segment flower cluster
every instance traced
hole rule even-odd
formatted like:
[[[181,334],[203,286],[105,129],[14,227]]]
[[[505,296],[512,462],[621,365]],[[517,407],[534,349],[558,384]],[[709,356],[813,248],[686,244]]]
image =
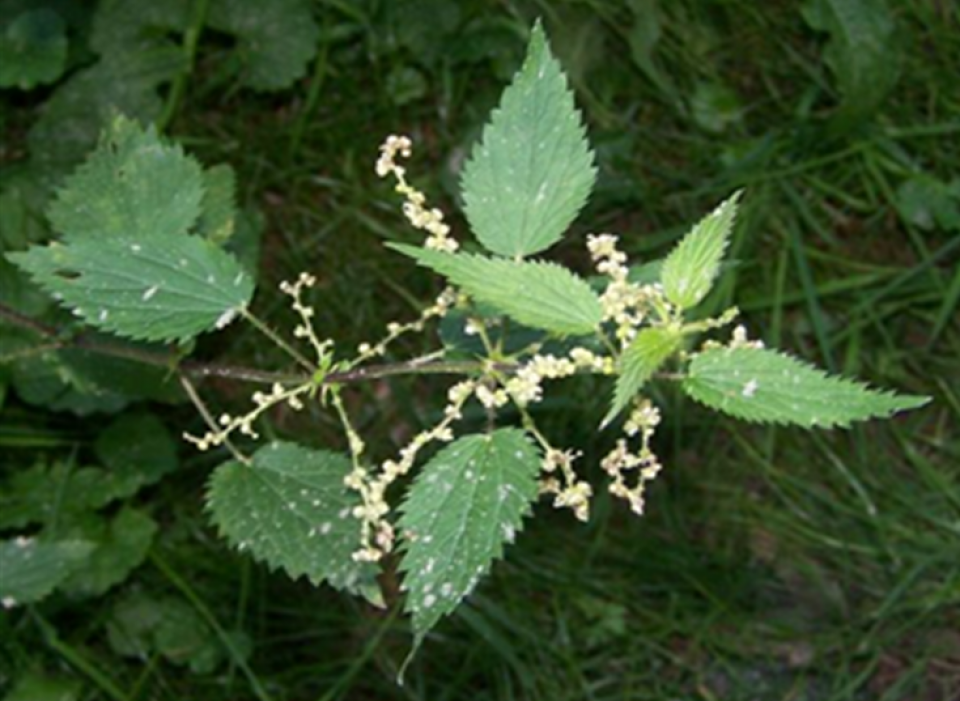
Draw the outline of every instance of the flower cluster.
[[[557,508],[571,508],[577,519],[584,522],[588,520],[589,514],[590,499],[593,493],[589,483],[578,478],[572,467],[573,462],[581,453],[568,450],[563,451],[547,446],[541,465],[541,470],[549,475],[540,482],[540,494],[554,494],[553,506]],[[552,476],[559,472],[561,479]]]
[[[640,327],[651,311],[656,310],[662,318],[670,313],[670,306],[663,294],[662,287],[658,284],[642,285],[629,282],[629,269],[626,264],[628,256],[617,248],[618,238],[610,234],[601,234],[587,236],[587,247],[598,273],[606,276],[611,279],[601,297],[604,321],[612,321],[616,327],[616,336],[622,347],[628,345],[636,335]]]
[[[409,473],[413,467],[420,451],[431,442],[451,442],[454,437],[451,425],[462,417],[462,407],[474,393],[478,383],[472,380],[465,380],[448,389],[448,403],[444,410],[444,418],[434,426],[417,434],[399,453],[398,459],[388,459],[381,464],[379,472],[372,474],[356,462],[354,469],[345,479],[345,485],[360,492],[364,504],[355,508],[354,515],[362,521],[361,548],[353,554],[357,561],[377,561],[393,549],[394,529],[386,519],[390,509],[385,497],[387,489],[396,479]]]
[[[407,183],[405,176],[407,170],[396,162],[397,156],[408,159],[412,153],[412,141],[406,136],[389,135],[380,148],[380,155],[376,164],[377,175],[382,178],[392,174],[397,180],[396,190],[406,198],[403,208],[404,215],[415,228],[428,232],[429,236],[425,243],[426,248],[448,252],[455,252],[459,247],[458,242],[449,237],[450,228],[444,221],[443,212],[436,208],[427,208],[425,195]]]
[[[224,412],[217,420],[218,427],[213,427],[200,438],[187,433],[183,434],[184,439],[193,444],[202,451],[224,444],[232,433],[237,432],[255,439],[260,436],[253,427],[254,421],[267,410],[277,405],[285,403],[292,409],[298,411],[304,408],[303,397],[311,392],[313,388],[312,382],[286,387],[279,383],[274,383],[269,393],[255,391],[251,398],[256,408],[241,416],[233,416]]]
[[[517,404],[521,406],[540,401],[542,397],[542,389],[541,384],[544,379],[556,379],[571,376],[577,371],[577,364],[572,360],[565,358],[557,358],[552,355],[534,355],[528,362],[519,368],[515,375],[506,382],[505,387],[506,392]]]
[[[352,364],[357,364],[372,358],[384,355],[389,344],[405,333],[412,332],[422,332],[429,320],[445,316],[458,302],[458,294],[454,289],[448,287],[442,291],[435,300],[434,304],[424,309],[417,320],[403,324],[396,322],[390,322],[387,326],[387,335],[377,343],[373,344],[365,342],[358,345],[358,356]]]
[[[661,420],[659,409],[646,399],[641,399],[636,402],[635,406],[624,426],[624,433],[631,438],[639,434],[641,443],[638,452],[630,452],[626,438],[619,439],[615,447],[601,462],[602,468],[614,479],[609,488],[612,494],[628,501],[632,510],[638,515],[642,515],[644,510],[644,494],[646,483],[655,478],[662,468],[657,457],[650,448],[650,441]],[[626,473],[632,470],[637,470],[637,477],[632,487],[627,485]]]
[[[315,314],[313,307],[303,304],[302,297],[304,289],[312,288],[316,283],[316,277],[303,271],[294,283],[284,281],[280,283],[279,290],[292,298],[292,308],[301,317],[301,322],[294,328],[293,335],[297,338],[306,338],[312,346],[317,357],[317,362],[322,364],[333,346],[333,340],[321,341],[316,334],[312,321]]]
[[[304,408],[303,398],[316,389],[313,380],[287,386],[275,382],[268,393],[257,391],[250,397],[255,407],[245,415],[235,416],[225,413],[219,416],[216,422],[209,420],[210,431],[199,437],[184,433],[184,439],[192,443],[201,451],[226,444],[230,435],[236,431],[253,439],[260,436],[253,427],[255,421],[270,408],[284,403],[297,412]],[[313,276],[303,271],[294,282],[284,281],[279,284],[280,291],[292,298],[291,306],[301,319],[292,333],[297,338],[306,338],[315,352],[318,366],[323,367],[332,355],[333,340],[320,340],[313,327],[314,309],[303,302],[304,290],[312,288],[318,280]],[[307,361],[290,349],[303,363]]]

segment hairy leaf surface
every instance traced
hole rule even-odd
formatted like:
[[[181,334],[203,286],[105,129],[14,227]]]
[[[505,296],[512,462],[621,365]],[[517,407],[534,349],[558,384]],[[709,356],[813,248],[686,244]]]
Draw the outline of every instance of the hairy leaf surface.
[[[341,454],[311,449],[292,443],[274,442],[256,451],[249,465],[236,461],[227,462],[216,469],[209,485],[208,504],[214,522],[224,537],[241,550],[249,550],[256,559],[265,562],[273,569],[282,568],[293,578],[306,576],[314,585],[326,581],[337,588],[358,591],[377,603],[379,594],[373,581],[376,569],[370,563],[356,563],[351,556],[360,548],[360,522],[351,512],[361,501],[358,493],[347,488],[342,481],[352,468],[349,459]]]
[[[596,171],[580,116],[559,64],[551,54],[542,28],[538,23],[533,30],[525,62],[502,98],[463,172],[462,189],[466,216],[478,240],[492,252],[510,257],[530,255],[542,251],[558,241],[585,203],[594,185]]]
[[[253,282],[233,257],[205,239],[183,235],[161,240],[152,236],[132,242],[125,238],[88,239],[33,248],[26,252],[11,254],[7,257],[30,274],[38,284],[91,325],[129,338],[145,340],[184,341],[208,330],[225,326],[248,304],[253,292]]]
[[[633,398],[666,360],[680,348],[682,341],[682,335],[678,329],[666,327],[649,327],[640,331],[624,352],[620,360],[620,371],[616,382],[613,403],[602,425],[608,425]]]
[[[443,616],[452,612],[503,552],[503,544],[512,542],[538,491],[539,456],[524,432],[516,429],[499,429],[491,434],[462,437],[438,453],[422,470],[401,507],[402,515],[399,524],[405,543],[405,552],[400,567],[404,574],[403,588],[408,592],[406,610],[412,613],[417,644]]]
[[[725,349],[720,347],[697,354],[691,363],[683,387],[687,394],[702,404],[738,418],[755,422],[799,425],[805,427],[847,427],[852,422],[878,417],[888,417],[897,412],[917,408],[929,402],[929,397],[896,394],[872,390],[860,383],[833,376],[789,356],[770,350],[750,348]]]
[[[516,261],[465,254],[452,254],[404,245],[392,244],[393,248],[415,259],[422,265],[442,274],[476,300],[491,305],[501,312],[528,326],[565,335],[584,335],[593,333],[603,320],[600,301],[587,282],[561,266],[552,263],[535,261]]]
[[[740,195],[739,191],[703,219],[684,237],[663,262],[661,279],[666,297],[682,309],[687,309],[696,305],[708,294],[719,271],[733,225]]]

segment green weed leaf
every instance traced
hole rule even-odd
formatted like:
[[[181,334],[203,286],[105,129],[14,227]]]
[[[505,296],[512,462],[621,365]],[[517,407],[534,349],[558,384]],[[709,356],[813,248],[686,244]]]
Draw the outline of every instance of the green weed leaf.
[[[164,424],[153,414],[128,413],[119,417],[107,426],[99,435],[94,446],[97,457],[109,471],[110,478],[117,486],[115,490],[123,497],[132,495],[142,487],[154,484],[177,467],[176,443]]]
[[[679,243],[664,261],[661,271],[661,279],[666,297],[683,310],[697,305],[709,292],[720,267],[733,225],[740,195],[738,191],[698,223]]]
[[[267,91],[284,89],[305,74],[309,62],[316,53],[320,38],[319,28],[314,20],[308,0],[273,0],[267,3],[257,0],[220,0],[211,4],[208,21],[212,28],[235,35],[237,42],[236,52],[243,67],[243,80],[250,88]]]
[[[47,212],[53,226],[69,240],[84,238],[124,238],[139,240],[151,237],[166,238],[187,233],[200,214],[205,191],[201,167],[178,146],[163,144],[152,126],[144,130],[134,121],[118,117],[104,134],[96,151],[68,179]]]
[[[0,603],[5,609],[38,601],[50,594],[58,585],[84,564],[93,549],[93,545],[82,541],[44,542],[34,538],[19,537],[0,542]]]
[[[130,508],[124,508],[115,517],[108,519],[89,512],[75,519],[65,530],[67,539],[88,542],[94,546],[83,567],[71,573],[60,585],[61,590],[68,594],[82,596],[98,596],[126,580],[130,573],[143,563],[158,528],[156,522],[144,512]]]
[[[0,30],[0,88],[16,87],[28,90],[40,84],[52,83],[61,76],[66,66],[68,44],[65,24],[57,13],[46,7],[21,13]]]
[[[294,579],[304,574],[314,585],[326,580],[335,587],[363,593],[376,603],[373,582],[375,567],[368,563],[356,563],[351,556],[360,547],[360,521],[352,515],[352,509],[360,504],[360,495],[344,486],[343,479],[351,470],[350,461],[343,455],[326,451],[309,449],[292,443],[274,442],[256,451],[249,465],[236,461],[227,462],[216,469],[209,485],[208,504],[214,522],[224,537],[241,550],[249,550],[256,559],[265,562],[273,569],[282,568]]]
[[[516,261],[465,254],[452,254],[399,244],[390,244],[393,248],[449,279],[477,301],[491,305],[504,314],[527,326],[564,335],[585,335],[593,333],[602,322],[602,309],[599,299],[587,282],[561,266],[552,263],[536,261]]]
[[[205,239],[183,235],[163,239],[148,237],[133,242],[121,238],[90,239],[33,248],[26,252],[8,255],[9,259],[29,273],[39,285],[91,325],[119,335],[142,340],[185,341],[205,331],[225,326],[248,304],[253,292],[253,282],[232,256]]]
[[[835,426],[846,427],[852,422],[878,417],[888,417],[897,412],[921,407],[929,401],[928,397],[895,394],[873,390],[859,383],[833,376],[789,356],[770,350],[750,348],[725,349],[719,348],[700,352],[691,363],[683,387],[687,394],[702,404],[746,421],[830,428]]]
[[[824,60],[834,75],[843,100],[835,122],[844,128],[872,115],[897,83],[899,75],[901,53],[896,41],[896,27],[893,15],[885,0],[811,0],[803,6],[802,13],[809,26],[830,34],[830,39],[824,51]]]
[[[678,329],[666,327],[649,327],[640,331],[624,352],[620,360],[620,370],[616,383],[613,403],[601,426],[607,426],[633,398],[665,361],[679,349],[682,343],[682,335]]]
[[[491,434],[462,437],[438,453],[422,470],[401,507],[402,515],[399,524],[405,543],[405,551],[400,567],[404,574],[403,587],[408,593],[406,610],[412,614],[417,647],[426,634],[444,615],[449,614],[472,589],[494,560],[502,556],[503,544],[512,542],[537,495],[537,476],[539,472],[539,455],[524,433],[516,429],[499,429]]]
[[[596,171],[579,113],[558,62],[552,57],[542,28],[538,23],[533,30],[525,62],[502,98],[463,172],[462,189],[466,216],[478,240],[491,252],[512,257],[526,256],[542,251],[558,241],[585,203],[594,185]]]
[[[224,644],[191,605],[175,597],[153,597],[141,591],[133,591],[119,600],[114,606],[107,624],[107,639],[111,648],[116,654],[141,660],[157,653],[176,666],[187,666],[197,674],[210,674],[224,659]],[[225,631],[233,640],[234,653],[238,652],[246,657],[250,649],[249,641],[244,645],[244,636],[234,631]]]

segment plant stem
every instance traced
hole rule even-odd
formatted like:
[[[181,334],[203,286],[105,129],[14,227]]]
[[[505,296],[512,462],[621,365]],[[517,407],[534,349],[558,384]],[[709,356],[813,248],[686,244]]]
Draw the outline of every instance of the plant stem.
[[[248,310],[245,309],[241,312],[244,319],[250,323],[259,331],[285,352],[300,365],[313,374],[318,368],[298,351],[286,342],[278,333],[274,331],[265,323]]]
[[[206,405],[201,398],[189,378],[181,373],[179,376],[182,387],[212,433],[218,433],[220,429]],[[238,462],[247,465],[251,464],[250,458],[237,449],[230,440],[229,437],[224,437],[223,444]]]
[[[75,349],[163,368],[180,373],[192,379],[219,377],[253,383],[271,385],[278,382],[282,384],[308,382],[312,377],[315,370],[311,365],[309,373],[283,373],[263,371],[249,367],[200,362],[182,358],[178,353],[165,353],[102,340],[96,336],[83,332],[73,335],[67,330],[27,317],[0,302],[0,321],[31,331],[49,342],[42,345],[45,351]],[[375,365],[328,373],[321,386],[359,383],[399,375],[418,375],[435,374],[466,375],[480,373],[491,366],[483,361],[433,361],[428,357],[404,362]],[[513,363],[502,362],[491,367],[503,372],[511,372],[518,366]]]
[[[163,112],[157,121],[157,127],[159,131],[163,131],[167,128],[177,112],[184,96],[189,79],[193,72],[199,40],[204,27],[211,0],[194,0],[191,13],[190,24],[183,35],[183,53],[185,64],[182,71],[176,76],[167,97]]]

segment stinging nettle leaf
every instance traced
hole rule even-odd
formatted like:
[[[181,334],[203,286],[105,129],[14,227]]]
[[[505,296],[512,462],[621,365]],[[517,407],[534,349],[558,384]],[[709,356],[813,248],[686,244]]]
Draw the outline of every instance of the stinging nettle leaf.
[[[407,593],[406,610],[412,614],[417,647],[428,632],[443,616],[452,612],[463,598],[469,594],[479,579],[502,554],[504,543],[512,542],[538,493],[537,478],[540,468],[539,454],[523,431],[516,429],[500,429],[490,434],[465,436],[445,448],[426,464],[407,494],[399,525],[406,546],[400,569],[404,573],[403,588]]]
[[[420,264],[442,274],[476,300],[490,305],[524,325],[564,335],[591,335],[601,325],[603,312],[599,298],[587,282],[563,267],[552,263],[536,261],[517,261],[466,254],[452,254],[400,244],[389,244],[392,248],[416,260]]]
[[[543,29],[538,22],[534,27],[524,64],[511,85],[507,88],[464,169],[461,183],[466,216],[478,240],[491,252],[511,257],[527,256],[544,250],[559,240],[586,202],[595,182],[596,170],[580,115],[559,64],[551,55]]]
[[[241,550],[249,550],[256,559],[265,562],[273,569],[282,568],[292,579],[304,575],[315,585],[327,580],[333,587],[361,593],[375,604],[382,604],[374,580],[376,569],[372,563],[356,563],[352,556],[360,547],[360,522],[351,511],[361,503],[360,495],[344,486],[344,479],[352,468],[349,459],[341,454],[311,449],[291,443],[275,442],[261,448],[253,455],[251,465],[232,460],[218,467],[211,478],[207,500],[212,519],[222,535]]]
[[[38,284],[91,325],[132,339],[174,341],[184,341],[208,330],[225,327],[246,307],[253,293],[253,281],[232,256],[208,241],[197,237],[182,235],[163,240],[152,237],[133,242],[116,238],[79,240],[62,245],[56,243],[7,256],[10,260],[30,274]]]
[[[896,394],[870,389],[864,384],[833,376],[791,357],[771,350],[752,348],[716,348],[695,355],[683,384],[684,391],[698,402],[727,414],[747,421],[829,428],[836,426],[847,427],[854,421],[888,417],[897,412],[921,407],[929,401],[929,397]]]
[[[661,271],[661,279],[666,297],[682,309],[688,309],[696,305],[708,294],[719,271],[733,225],[741,192],[737,192],[699,222],[677,245],[664,261]]]
[[[649,327],[640,331],[624,352],[620,360],[620,371],[617,378],[612,406],[601,425],[603,427],[610,423],[633,398],[664,362],[681,347],[683,336],[679,329],[670,327]]]
[[[105,132],[96,151],[68,178],[48,212],[52,225],[69,240],[92,237],[100,239],[113,238],[144,239],[149,237],[166,238],[187,233],[199,216],[204,195],[204,182],[201,168],[193,158],[184,154],[180,147],[163,143],[152,126],[144,130],[136,122],[120,117]]]
[[[34,538],[18,537],[11,540],[0,541],[0,606],[8,608],[38,601],[50,594],[58,585],[83,565],[93,548],[91,544],[81,541],[45,542]]]

